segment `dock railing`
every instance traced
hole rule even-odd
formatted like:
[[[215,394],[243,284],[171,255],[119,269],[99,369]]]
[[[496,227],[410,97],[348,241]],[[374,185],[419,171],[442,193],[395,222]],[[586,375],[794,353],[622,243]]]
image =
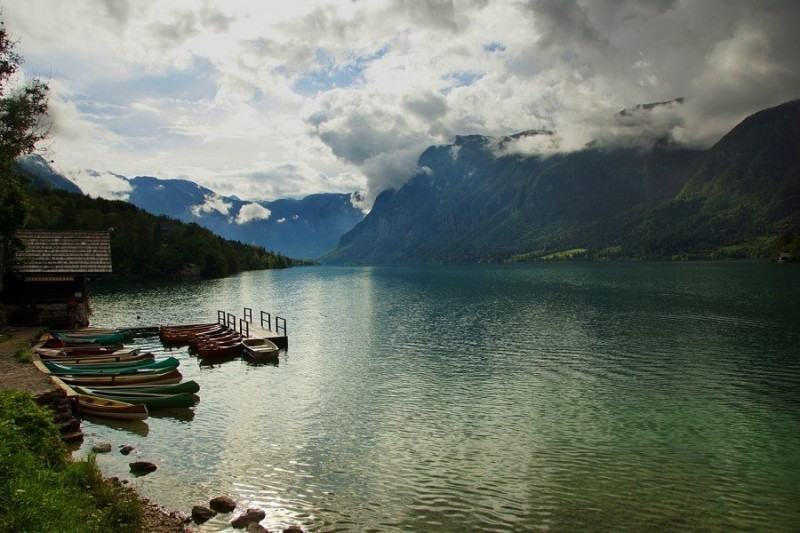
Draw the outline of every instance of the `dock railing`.
[[[276,333],[283,336],[287,336],[286,320],[283,318],[276,315],[275,318],[275,323]]]
[[[288,349],[287,323],[285,318],[263,311],[260,312],[258,325],[253,321],[253,309],[245,307],[243,310],[243,318],[240,319],[233,314],[222,310],[217,310],[217,319],[218,323],[237,332],[249,339],[251,334],[258,335],[263,334],[255,330],[258,328],[264,331],[266,335],[283,349]]]
[[[245,319],[239,319],[239,332],[243,337],[248,338],[250,337],[250,333],[249,329],[250,323]]]

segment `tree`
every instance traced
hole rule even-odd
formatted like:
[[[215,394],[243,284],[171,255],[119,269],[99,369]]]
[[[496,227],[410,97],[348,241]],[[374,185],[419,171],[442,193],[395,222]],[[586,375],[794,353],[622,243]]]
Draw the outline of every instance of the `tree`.
[[[23,181],[13,170],[13,161],[21,155],[32,153],[38,143],[50,135],[50,120],[47,112],[49,88],[46,83],[36,77],[24,84],[17,84],[16,76],[23,61],[22,57],[14,51],[15,42],[10,39],[2,20],[0,20],[0,238],[5,248],[13,252],[14,236],[17,229],[24,226],[28,216],[29,208]]]

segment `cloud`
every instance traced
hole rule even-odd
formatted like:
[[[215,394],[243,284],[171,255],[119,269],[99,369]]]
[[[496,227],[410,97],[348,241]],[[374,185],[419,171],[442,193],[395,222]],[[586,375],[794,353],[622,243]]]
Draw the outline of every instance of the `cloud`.
[[[50,156],[62,170],[103,169],[126,175],[185,177],[224,194],[255,200],[329,192],[363,191],[366,206],[386,187],[397,187],[417,172],[417,158],[428,145],[451,143],[455,135],[478,134],[501,137],[528,130],[548,130],[552,135],[519,137],[503,146],[521,153],[571,151],[595,141],[597,146],[630,145],[667,135],[690,146],[707,147],[749,114],[800,96],[800,38],[795,28],[800,9],[797,0],[521,0],[509,3],[478,0],[378,0],[367,2],[316,0],[283,3],[277,10],[268,2],[147,0],[142,2],[28,0],[5,5],[2,15],[24,58],[25,75],[39,74],[49,79],[55,131]],[[683,105],[623,116],[619,112],[646,103],[670,101],[685,96]]]
[[[132,190],[132,187],[125,177],[117,174],[106,171],[100,172],[88,169],[71,172],[62,172],[72,181],[77,184],[84,193],[96,198],[102,198],[114,200],[122,200],[127,201]]]
[[[195,216],[198,217],[215,212],[223,215],[228,216],[233,205],[220,195],[214,193],[205,195],[204,199],[204,203],[189,207],[191,213]]]
[[[236,217],[236,223],[241,225],[252,221],[269,219],[271,215],[271,211],[259,204],[255,203],[247,203],[241,207]]]

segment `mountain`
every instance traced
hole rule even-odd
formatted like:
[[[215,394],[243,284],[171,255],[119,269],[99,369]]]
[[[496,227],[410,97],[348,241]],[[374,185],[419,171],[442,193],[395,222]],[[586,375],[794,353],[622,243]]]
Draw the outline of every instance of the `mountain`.
[[[31,181],[30,186],[35,189],[60,189],[70,192],[81,194],[82,192],[80,188],[66,177],[54,170],[42,156],[34,154],[21,156],[15,160],[15,166],[17,171],[30,177]]]
[[[117,195],[137,207],[156,215],[165,215],[187,223],[195,223],[214,232],[219,236],[244,243],[257,245],[289,257],[304,259],[317,258],[336,244],[339,237],[364,218],[364,214],[360,207],[361,197],[357,194],[314,194],[301,199],[281,199],[273,201],[250,202],[234,197],[222,196],[189,180],[170,179],[142,176],[131,178],[109,173],[114,179],[125,183],[126,193]],[[31,187],[38,189],[59,189],[81,194],[81,189],[73,182],[52,168],[44,158],[35,155],[19,157],[16,161],[17,170],[31,178]],[[100,172],[86,171],[87,176],[101,177]]]
[[[547,157],[515,154],[503,149],[521,138],[549,134],[534,131],[503,138],[475,136],[457,137],[453,145],[430,147],[418,158],[421,171],[399,189],[381,193],[368,216],[343,237],[322,260],[337,263],[456,262],[527,260],[558,257],[613,257],[644,258],[750,256],[765,256],[778,235],[800,234],[800,100],[760,112],[746,119],[708,151],[689,150],[662,139],[648,149],[603,148],[594,143],[578,152]],[[642,114],[655,106],[638,106],[635,111]]]
[[[339,237],[364,218],[364,214],[358,206],[360,195],[326,193],[309,195],[302,199],[281,199],[273,201],[249,202],[233,197],[221,196],[210,190],[187,180],[171,179],[167,180],[144,176],[128,179],[131,186],[128,201],[134,205],[154,214],[169,216],[185,222],[194,222],[226,238],[250,244],[256,244],[290,257],[301,258],[316,258],[334,246]]]

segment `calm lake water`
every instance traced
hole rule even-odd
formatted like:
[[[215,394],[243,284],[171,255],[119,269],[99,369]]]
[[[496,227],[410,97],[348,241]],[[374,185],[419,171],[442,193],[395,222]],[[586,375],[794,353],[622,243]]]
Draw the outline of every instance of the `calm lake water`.
[[[191,283],[93,287],[94,326],[120,326],[213,322],[219,309],[241,316],[243,306],[286,317],[290,344],[277,365],[254,366],[239,359],[204,368],[185,348],[166,350],[153,338],[136,341],[153,351],[179,357],[184,377],[201,383],[200,402],[190,410],[153,412],[147,421],[134,424],[83,422],[86,438],[80,456],[96,441],[136,447],[128,458],[115,451],[97,458],[105,473],[130,479],[143,494],[183,513],[219,494],[267,511],[263,525],[272,530],[295,524],[314,531],[796,531],[800,520],[800,267],[767,263],[709,262],[701,263],[560,263],[517,266],[315,267],[247,273],[227,279]],[[157,463],[159,470],[145,477],[131,478],[127,465],[132,457]],[[231,515],[221,515],[202,526],[203,531],[226,531]]]

